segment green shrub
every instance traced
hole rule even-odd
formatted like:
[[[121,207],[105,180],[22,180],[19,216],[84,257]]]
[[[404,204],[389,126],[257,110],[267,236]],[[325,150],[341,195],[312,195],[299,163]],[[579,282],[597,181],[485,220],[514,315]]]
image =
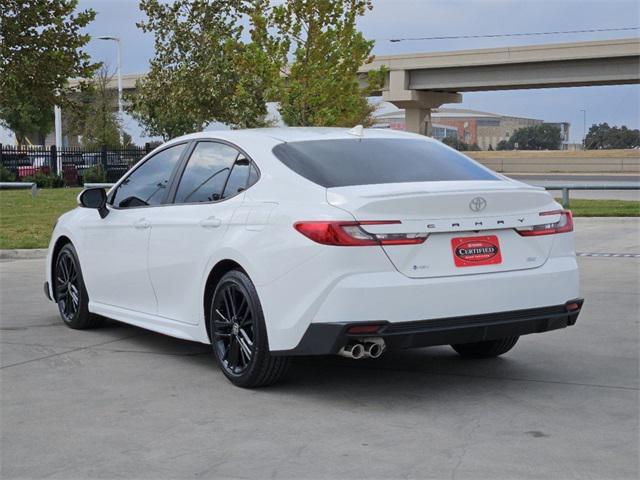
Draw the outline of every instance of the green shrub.
[[[27,182],[34,182],[40,188],[45,188],[46,185],[47,187],[49,182],[48,175],[46,175],[41,172],[36,172],[34,175],[30,175],[22,178],[22,181]]]
[[[64,188],[66,185],[66,181],[63,176],[59,175],[53,175],[49,176],[49,178],[50,183],[49,188]]]
[[[480,149],[477,143],[468,144],[458,139],[458,137],[446,137],[442,139],[442,143],[447,145],[460,151],[479,151]]]
[[[16,181],[16,175],[8,169],[2,165],[0,165],[0,182],[12,182]]]
[[[23,180],[27,182],[34,182],[40,188],[60,188],[65,187],[66,183],[63,177],[58,175],[47,175],[40,171],[39,171],[32,175],[24,178]]]
[[[106,173],[104,169],[101,165],[97,165],[87,169],[83,173],[83,183],[106,183]]]

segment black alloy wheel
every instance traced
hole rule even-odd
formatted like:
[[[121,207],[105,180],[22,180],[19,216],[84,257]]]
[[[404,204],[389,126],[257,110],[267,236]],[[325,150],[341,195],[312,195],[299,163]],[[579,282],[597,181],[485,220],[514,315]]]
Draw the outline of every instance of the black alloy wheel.
[[[52,272],[54,295],[61,317],[65,324],[71,328],[78,329],[92,328],[100,325],[102,321],[101,317],[91,314],[88,309],[89,301],[77,254],[72,244],[67,243],[59,252],[56,258],[55,267]]]
[[[218,364],[227,378],[237,386],[245,388],[261,387],[275,383],[284,377],[288,369],[290,359],[282,356],[274,356],[270,355],[265,323],[261,305],[255,287],[244,271],[233,270],[226,273],[218,283],[212,298],[209,311],[209,321],[212,347]]]
[[[71,322],[78,313],[80,304],[80,293],[78,273],[76,267],[75,260],[72,256],[71,252],[67,250],[63,250],[58,257],[56,267],[56,297],[62,318],[66,322]]]
[[[247,369],[251,362],[254,354],[254,342],[255,338],[254,321],[254,313],[248,298],[236,282],[226,282],[217,292],[216,301],[213,306],[211,314],[214,337],[216,341],[214,347],[226,371],[232,375],[240,375]]]

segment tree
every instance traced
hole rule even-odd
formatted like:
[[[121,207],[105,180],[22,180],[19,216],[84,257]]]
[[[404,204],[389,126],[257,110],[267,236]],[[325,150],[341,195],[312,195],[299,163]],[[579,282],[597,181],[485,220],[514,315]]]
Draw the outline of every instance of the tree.
[[[148,134],[161,136],[166,139],[202,129],[210,122],[221,122],[236,127],[252,127],[264,125],[267,112],[266,99],[279,68],[270,61],[262,47],[252,40],[258,35],[264,35],[265,27],[260,8],[267,0],[247,2],[240,0],[177,0],[170,4],[156,0],[141,0],[139,8],[147,14],[147,20],[138,23],[138,27],[155,35],[155,51],[147,77],[137,83],[137,93],[131,100],[130,112],[144,127]],[[251,24],[260,27],[251,29],[252,42],[244,43],[241,38],[244,28],[240,20],[243,15],[251,18]]]
[[[357,72],[363,64],[371,62],[371,51],[375,42],[366,40],[357,29],[356,20],[372,8],[372,0],[290,0],[273,8],[269,17],[269,23],[276,30],[275,37],[279,53],[293,55],[293,61],[277,88],[281,114],[286,124],[294,126],[353,126],[357,124],[372,124],[371,114],[375,108],[366,100],[371,91],[379,89],[384,77],[384,71],[370,72],[367,88],[360,88]]]
[[[74,13],[78,0],[2,0],[0,30],[0,123],[14,131],[19,144],[25,143],[27,133],[36,132],[42,137],[53,127],[53,106],[73,107],[67,80],[74,77],[85,78],[91,77],[100,64],[90,62],[90,57],[83,49],[90,39],[89,35],[82,34],[81,30],[95,18],[95,12],[89,9]],[[81,82],[80,90],[86,86]]]
[[[82,146],[89,148],[98,148],[104,145],[110,148],[122,147],[120,140],[120,124],[114,107],[117,100],[117,92],[108,86],[114,77],[104,65],[93,79],[91,92],[87,97],[88,102],[84,109],[85,114],[79,119],[81,123],[77,131],[82,135]]]
[[[114,75],[107,65],[102,64],[94,78],[87,82],[87,88],[73,96],[74,108],[64,111],[62,119],[63,134],[83,137],[81,141],[83,147],[95,149],[105,145],[111,148],[127,147],[133,144],[131,137],[127,132],[123,131],[123,142],[120,141],[120,129],[121,125],[116,112],[117,98],[117,91],[113,88],[114,80]]]
[[[456,136],[452,137],[446,137],[442,139],[443,143],[459,151],[479,151],[480,149],[477,143],[469,144],[462,141]]]
[[[556,126],[548,124],[540,124],[521,128],[515,131],[511,136],[508,141],[503,140],[498,143],[497,150],[512,150],[516,148],[519,150],[556,150],[560,149],[562,140],[561,135],[560,128]]]
[[[496,147],[496,150],[500,151],[507,150],[513,150],[513,146],[509,144],[509,141],[507,140],[502,140],[500,141],[499,141]]]
[[[636,129],[632,130],[624,126],[619,128],[615,126],[611,127],[607,123],[595,124],[591,126],[585,140],[585,149],[627,149],[640,147],[640,130]]]

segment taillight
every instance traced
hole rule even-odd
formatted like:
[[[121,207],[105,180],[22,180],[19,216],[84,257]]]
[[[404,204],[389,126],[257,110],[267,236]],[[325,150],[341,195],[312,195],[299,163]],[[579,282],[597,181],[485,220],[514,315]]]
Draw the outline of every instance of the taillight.
[[[542,212],[538,215],[543,216],[560,215],[558,222],[532,226],[530,227],[516,228],[516,231],[522,236],[536,236],[553,234],[564,233],[573,231],[573,223],[571,210],[557,210],[556,211]]]
[[[424,242],[429,234],[425,233],[370,233],[364,230],[361,225],[370,225],[400,224],[400,221],[374,221],[352,222],[338,222],[311,221],[307,222],[298,222],[293,225],[295,229],[310,239],[318,243],[326,245],[343,246],[364,246],[387,245],[403,245],[420,244]]]

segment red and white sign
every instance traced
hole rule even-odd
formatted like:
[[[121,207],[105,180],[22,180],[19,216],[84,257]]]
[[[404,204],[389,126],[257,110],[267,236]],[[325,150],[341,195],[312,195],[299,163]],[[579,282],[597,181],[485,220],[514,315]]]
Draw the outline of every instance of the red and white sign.
[[[457,267],[464,267],[484,265],[499,264],[502,262],[498,237],[494,235],[487,236],[467,237],[458,237],[451,240],[454,262]]]

